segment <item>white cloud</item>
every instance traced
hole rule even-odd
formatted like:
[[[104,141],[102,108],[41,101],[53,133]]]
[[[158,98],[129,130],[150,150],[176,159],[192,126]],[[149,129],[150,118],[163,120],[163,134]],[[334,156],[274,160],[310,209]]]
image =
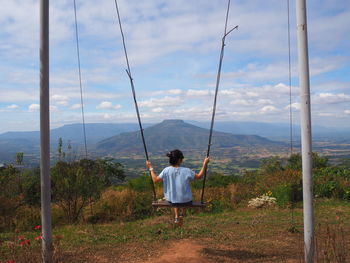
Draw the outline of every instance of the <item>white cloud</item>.
[[[350,95],[348,95],[344,93],[336,93],[338,94],[327,92],[329,93],[321,93],[315,96],[314,97],[313,102],[317,104],[329,104],[346,102],[350,102]]]
[[[206,90],[199,90],[189,89],[186,94],[187,96],[191,97],[195,97],[208,96],[214,93],[212,92],[214,91]]]
[[[60,101],[57,101],[56,104],[61,106],[68,107],[69,106],[69,102],[64,100]]]
[[[276,107],[269,105],[270,106],[265,106],[258,111],[263,114],[270,113],[274,113],[278,111],[279,111]]]
[[[177,106],[183,103],[183,99],[182,99],[179,97],[172,97],[166,96],[163,98],[158,99],[154,98],[150,99],[151,100],[140,101],[139,104],[140,107],[147,107],[151,108],[156,107],[164,107],[169,106],[167,107],[173,106]]]
[[[107,120],[111,120],[113,117],[113,115],[106,113],[103,115],[103,119]]]
[[[290,104],[292,105],[287,105],[284,109],[289,110],[290,106],[292,107],[292,109],[296,110],[300,110],[301,105],[299,104],[301,103],[298,102],[294,103]]]
[[[236,90],[230,89],[226,89],[222,90],[219,90],[219,94],[236,98],[240,98],[241,97],[241,93],[237,92]]]
[[[73,104],[70,108],[74,110],[79,109],[81,108],[81,104]]]
[[[97,107],[96,105],[96,109],[109,110],[116,110],[121,108],[123,106],[119,105],[113,105],[113,103],[108,101],[105,101],[101,102]]]
[[[51,100],[56,101],[66,101],[68,100],[68,96],[56,94],[55,94],[51,96]]]
[[[178,95],[182,94],[183,91],[180,89],[170,89],[172,90],[168,90],[168,93],[172,95]]]
[[[164,112],[164,109],[161,107],[156,107],[158,108],[154,108],[153,107],[152,112],[159,113]]]
[[[51,105],[50,107],[50,111],[57,111],[58,110],[57,106]],[[40,108],[40,107],[39,106],[39,108]]]
[[[10,103],[13,102],[22,102],[29,101],[38,100],[39,96],[36,90],[31,90],[25,89],[27,90],[21,89],[23,90],[17,89],[4,89],[0,88],[1,95],[0,98],[0,102]]]
[[[244,116],[242,117],[247,116],[252,116],[257,114],[256,112],[246,111],[239,112],[235,111],[233,112],[229,112],[228,115],[235,116],[240,116],[238,117]]]
[[[346,114],[350,114],[350,110],[345,110],[344,113]]]
[[[18,109],[19,107],[19,106],[15,104],[12,104],[6,107],[8,109]]]
[[[318,113],[317,115],[321,117],[330,117],[337,116],[333,113],[326,113],[322,112],[324,113]]]
[[[35,112],[40,110],[40,105],[38,104],[31,104],[30,106],[29,104],[28,111],[31,112]]]
[[[239,100],[234,100],[229,103],[236,105],[249,106],[264,105],[269,104],[273,104],[273,102],[269,99],[263,99],[255,100],[237,99]]]
[[[250,91],[246,92],[246,95],[249,97],[257,97],[260,95],[256,92],[248,92]]]

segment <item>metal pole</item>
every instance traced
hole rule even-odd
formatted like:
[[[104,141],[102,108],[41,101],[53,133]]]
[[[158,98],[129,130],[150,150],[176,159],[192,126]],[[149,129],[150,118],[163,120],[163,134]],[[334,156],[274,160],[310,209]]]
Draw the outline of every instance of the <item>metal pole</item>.
[[[50,170],[50,144],[49,101],[49,0],[41,0],[40,5],[40,81],[40,153],[41,183],[41,207],[42,229],[43,236],[42,243],[42,258],[43,262],[48,263],[52,262],[52,240],[51,217],[51,193]]]
[[[303,183],[303,200],[304,222],[304,240],[305,262],[310,263],[314,263],[314,223],[313,200],[312,160],[312,152],[311,121],[310,98],[309,69],[308,52],[307,26],[306,7],[306,0],[296,0],[297,26],[298,47],[299,65],[299,78],[301,102],[301,129],[302,151],[302,161]]]

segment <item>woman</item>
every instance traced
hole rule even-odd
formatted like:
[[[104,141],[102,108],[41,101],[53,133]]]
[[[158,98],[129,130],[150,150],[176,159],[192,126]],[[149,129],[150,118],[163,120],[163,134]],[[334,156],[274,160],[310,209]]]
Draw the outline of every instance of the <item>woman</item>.
[[[209,161],[208,157],[204,159],[202,167],[199,173],[197,174],[192,170],[188,168],[181,167],[184,157],[181,151],[176,149],[166,154],[169,159],[170,166],[167,167],[157,176],[150,161],[146,161],[146,165],[151,173],[152,179],[154,183],[159,182],[163,180],[164,195],[166,200],[171,203],[176,204],[188,204],[192,203],[192,194],[190,186],[190,181],[196,179],[200,179],[204,174],[207,168]],[[179,208],[175,206],[174,210],[175,216],[175,223],[179,223]],[[182,213],[184,214],[185,210],[184,207]]]

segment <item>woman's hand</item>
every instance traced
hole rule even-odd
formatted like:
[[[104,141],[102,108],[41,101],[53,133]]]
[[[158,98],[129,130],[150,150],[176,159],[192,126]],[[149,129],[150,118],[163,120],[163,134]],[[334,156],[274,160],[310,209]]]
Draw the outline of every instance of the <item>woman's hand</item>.
[[[203,166],[204,164],[205,166],[210,162],[210,158],[208,157],[206,157],[203,162]]]
[[[147,168],[149,169],[153,168],[151,161],[147,160],[146,163]]]

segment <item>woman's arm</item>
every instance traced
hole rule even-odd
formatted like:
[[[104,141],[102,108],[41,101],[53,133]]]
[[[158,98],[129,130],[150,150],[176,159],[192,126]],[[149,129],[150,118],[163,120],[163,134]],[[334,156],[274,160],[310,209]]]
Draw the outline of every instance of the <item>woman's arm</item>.
[[[150,172],[152,177],[153,182],[156,183],[161,181],[162,179],[158,176],[157,175],[154,171],[152,164],[150,161],[146,161],[146,165]]]
[[[201,178],[204,174],[207,168],[207,166],[210,160],[209,157],[206,157],[203,162],[202,168],[201,169],[199,173],[197,174],[195,174],[195,179],[201,179]]]

